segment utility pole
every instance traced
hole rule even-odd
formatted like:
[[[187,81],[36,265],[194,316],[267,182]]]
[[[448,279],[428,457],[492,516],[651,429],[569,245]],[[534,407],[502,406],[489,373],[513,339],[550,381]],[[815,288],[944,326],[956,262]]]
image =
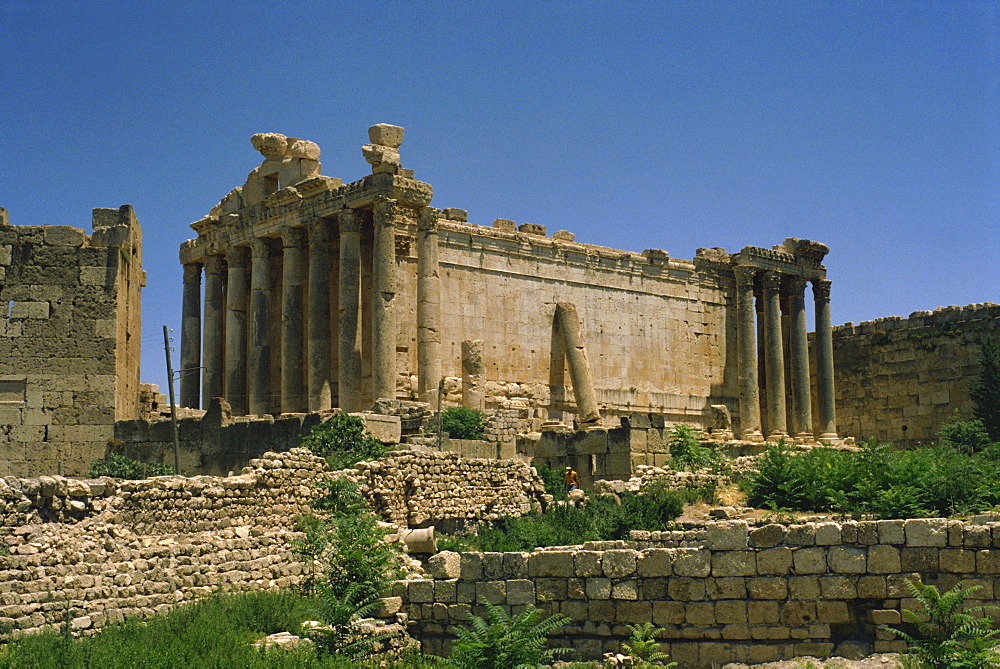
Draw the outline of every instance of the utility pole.
[[[179,459],[179,434],[177,421],[173,377],[173,373],[171,361],[168,327],[164,324],[163,329],[169,392],[170,408],[174,447],[174,456],[175,474],[180,474]]]

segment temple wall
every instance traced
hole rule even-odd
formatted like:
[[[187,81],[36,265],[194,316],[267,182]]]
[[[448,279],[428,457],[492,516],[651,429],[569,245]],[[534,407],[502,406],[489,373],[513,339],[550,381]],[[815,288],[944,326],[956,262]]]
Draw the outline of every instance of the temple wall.
[[[138,413],[140,325],[140,290],[146,280],[141,265],[141,230],[130,205],[117,209],[94,209],[92,236],[69,226],[9,226],[5,210],[0,209],[0,475],[26,475],[37,472],[83,474],[92,459],[102,456],[116,420],[135,418]]]
[[[917,607],[905,581],[916,579],[948,590],[961,579],[983,588],[970,596],[978,603],[995,606],[1000,586],[998,523],[976,525],[942,519],[748,526],[743,520],[709,523],[696,547],[694,532],[672,533],[668,544],[688,546],[679,548],[646,548],[649,542],[603,542],[524,553],[442,553],[432,559],[427,579],[398,582],[392,603],[409,617],[411,635],[421,640],[425,651],[445,655],[453,640],[454,626],[465,624],[469,611],[485,616],[480,597],[514,612],[529,604],[570,618],[569,624],[552,634],[556,645],[574,648],[576,659],[598,659],[606,652],[617,652],[630,633],[626,625],[650,622],[663,630],[660,648],[683,667],[707,667],[731,662],[758,663],[809,655],[859,657],[872,652],[899,652],[906,646],[877,625],[901,623],[900,610]]]
[[[907,318],[889,317],[854,325],[850,323],[836,327],[833,332],[837,421],[840,434],[863,439],[874,438],[904,446],[913,446],[936,441],[941,424],[955,417],[966,419],[973,418],[973,407],[968,388],[978,378],[980,367],[980,339],[989,334],[1000,340],[1000,304],[975,304],[964,307],[944,307],[931,312],[916,312]]]

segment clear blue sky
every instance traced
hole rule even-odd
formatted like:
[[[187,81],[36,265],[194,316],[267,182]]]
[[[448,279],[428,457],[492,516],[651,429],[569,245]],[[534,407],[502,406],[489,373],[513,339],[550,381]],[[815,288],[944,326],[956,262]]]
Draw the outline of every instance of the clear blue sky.
[[[254,132],[271,131],[314,140],[322,147],[323,174],[353,181],[370,172],[360,153],[368,125],[383,121],[406,127],[402,163],[435,187],[434,206],[467,208],[471,222],[488,225],[497,217],[574,231],[579,241],[636,251],[652,247],[689,259],[698,247],[770,246],[792,236],[827,242],[835,324],[1000,298],[1000,1],[892,2],[811,1],[507,2],[133,2],[0,0],[0,200],[14,223],[89,226],[91,208],[133,204],[144,229],[148,286],[143,293],[143,380],[164,385],[162,324],[179,331],[181,282],[177,246],[195,234],[189,228],[261,160],[248,141]]]

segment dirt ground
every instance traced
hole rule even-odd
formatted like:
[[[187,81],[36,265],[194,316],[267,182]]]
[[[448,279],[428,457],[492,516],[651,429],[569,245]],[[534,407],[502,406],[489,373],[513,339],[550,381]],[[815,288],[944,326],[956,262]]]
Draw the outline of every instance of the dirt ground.
[[[732,663],[723,665],[722,669],[836,669],[886,669],[900,667],[899,654],[876,654],[860,660],[851,660],[837,657],[824,660],[813,657],[802,657],[789,660],[750,665],[739,663]]]

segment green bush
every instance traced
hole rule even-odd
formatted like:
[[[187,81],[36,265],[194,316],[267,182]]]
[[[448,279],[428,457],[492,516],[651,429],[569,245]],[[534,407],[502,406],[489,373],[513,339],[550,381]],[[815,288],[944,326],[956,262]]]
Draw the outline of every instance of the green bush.
[[[532,463],[541,479],[542,479],[546,493],[553,496],[554,500],[563,500],[567,499],[567,495],[564,474],[563,470],[552,469],[546,463],[539,462],[536,464]]]
[[[390,449],[367,431],[363,419],[347,414],[337,414],[330,419],[313,427],[300,444],[317,455],[326,458],[331,469],[336,470],[350,467],[358,462],[376,460]]]
[[[442,413],[442,428],[451,438],[460,439],[478,440],[483,438],[485,414],[481,411],[465,407],[458,406],[445,409]]]
[[[118,453],[111,453],[104,459],[93,460],[90,464],[88,475],[91,479],[106,476],[121,479],[141,479],[149,477],[174,474],[174,466],[160,463],[144,463]]]
[[[668,445],[671,458],[671,463],[677,470],[688,470],[692,471],[708,467],[719,462],[720,456],[714,449],[703,446],[697,431],[690,426],[678,424],[673,427],[669,434]]]
[[[991,444],[991,439],[981,419],[964,420],[954,419],[942,425],[939,432],[941,444],[968,454],[979,452],[987,449]]]
[[[669,655],[659,651],[659,644],[656,640],[656,634],[666,631],[660,628],[655,628],[652,623],[648,622],[639,625],[626,625],[630,632],[629,641],[622,644],[622,650],[633,660],[633,666],[644,667],[661,666],[674,667],[678,665],[674,662],[663,666],[662,661],[668,659]]]
[[[543,619],[544,613],[530,605],[513,618],[501,607],[482,599],[481,603],[487,610],[488,620],[470,614],[470,627],[458,628],[456,642],[451,651],[448,664],[463,669],[510,669],[516,667],[534,667],[550,663],[554,657],[569,652],[564,648],[546,648],[546,638],[548,634],[569,622],[570,618],[557,614]]]
[[[994,637],[998,634],[990,617],[978,615],[986,611],[998,609],[994,606],[967,606],[964,601],[969,595],[979,590],[981,586],[965,587],[961,581],[949,591],[942,593],[935,586],[907,580],[906,585],[920,605],[919,611],[903,610],[903,616],[912,626],[913,634],[894,628],[890,628],[908,643],[907,654],[904,658],[904,665],[932,669],[949,669],[959,667],[980,668],[1000,666],[1000,655],[997,651],[998,642]]]

